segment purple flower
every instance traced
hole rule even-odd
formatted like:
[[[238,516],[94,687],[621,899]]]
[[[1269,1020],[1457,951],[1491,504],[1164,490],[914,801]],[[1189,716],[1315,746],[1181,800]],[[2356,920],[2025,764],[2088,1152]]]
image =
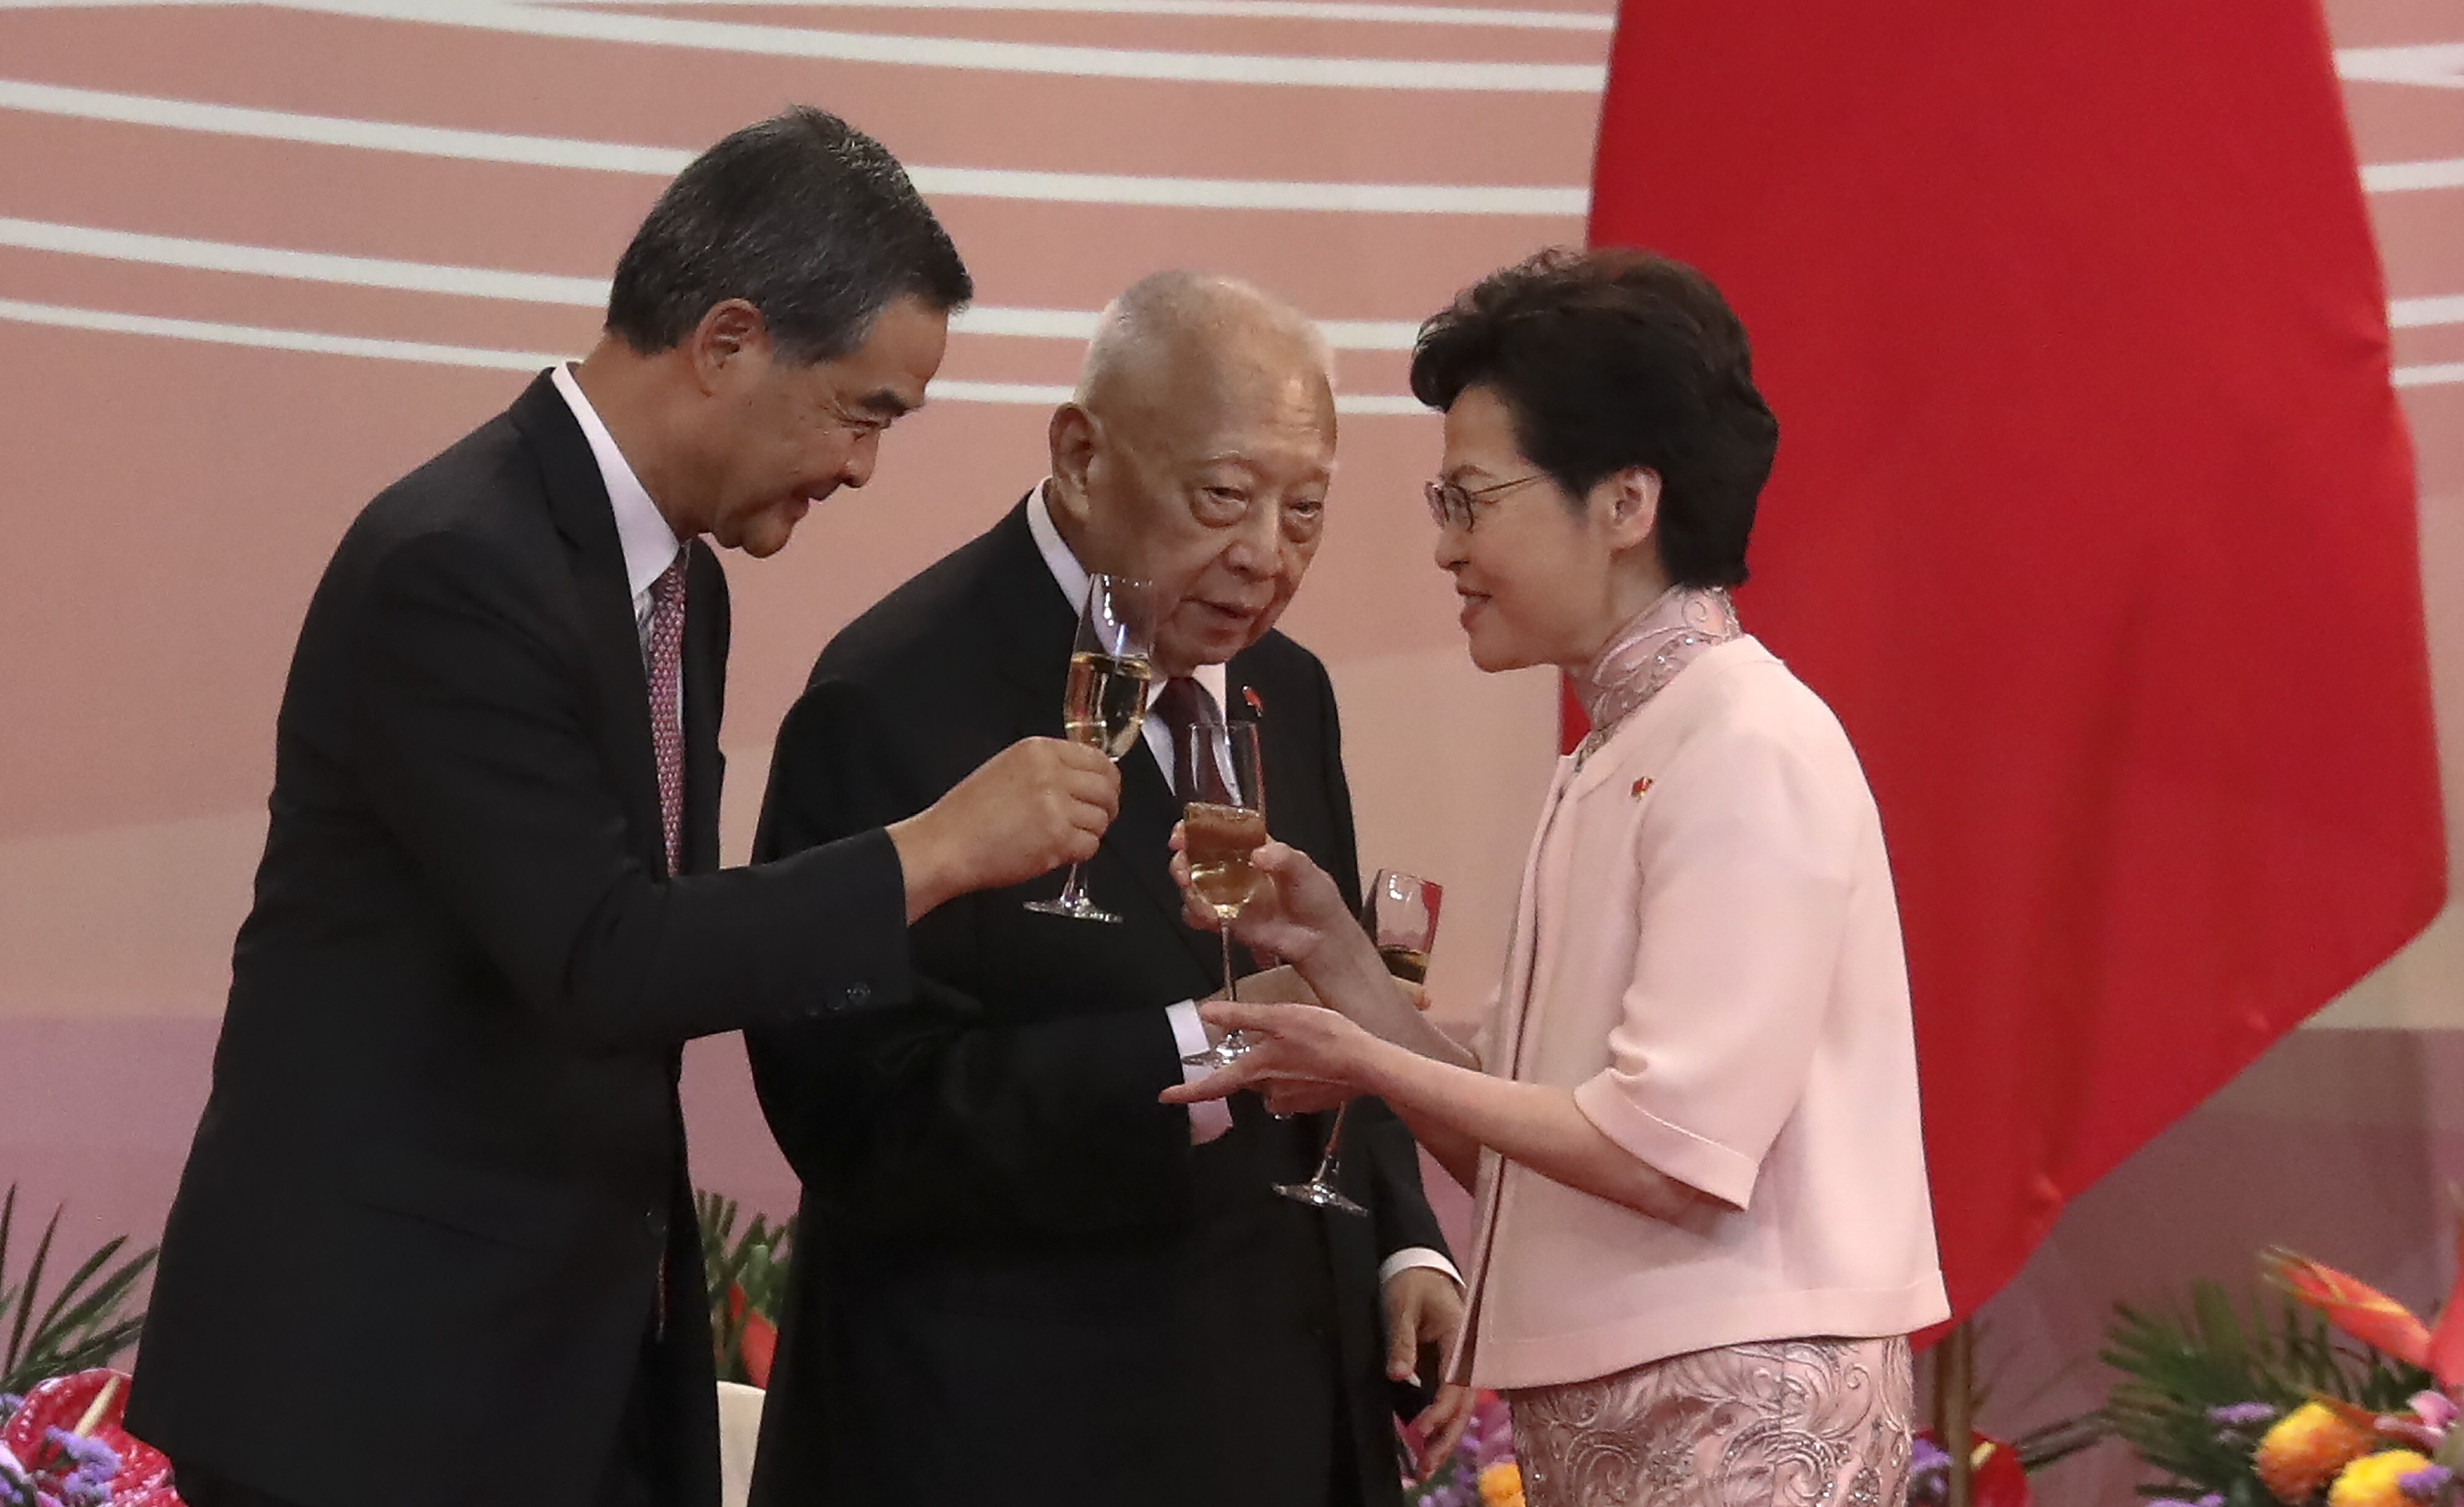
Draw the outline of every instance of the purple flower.
[[[116,1452],[99,1440],[83,1437],[55,1426],[45,1430],[45,1441],[72,1462],[79,1473],[97,1474],[106,1481],[119,1473],[121,1463]]]
[[[2194,1507],[2224,1507],[2224,1498],[2221,1494],[2211,1493],[2199,1497]]]
[[[2259,1402],[2247,1402],[2210,1408],[2207,1415],[2209,1423],[2222,1431],[2246,1431],[2273,1422],[2279,1412],[2274,1406]]]
[[[2454,1479],[2453,1474],[2445,1467],[2433,1465],[2407,1474],[2399,1479],[2399,1487],[2405,1496],[2415,1501],[2426,1503],[2433,1502],[2448,1489]]]

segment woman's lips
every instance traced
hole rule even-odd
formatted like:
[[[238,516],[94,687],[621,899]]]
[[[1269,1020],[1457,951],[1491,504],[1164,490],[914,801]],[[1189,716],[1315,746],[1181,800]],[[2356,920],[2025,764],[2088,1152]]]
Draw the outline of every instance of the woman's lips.
[[[1485,595],[1475,593],[1464,592],[1460,594],[1463,604],[1459,611],[1459,624],[1467,629],[1475,612],[1489,601]]]

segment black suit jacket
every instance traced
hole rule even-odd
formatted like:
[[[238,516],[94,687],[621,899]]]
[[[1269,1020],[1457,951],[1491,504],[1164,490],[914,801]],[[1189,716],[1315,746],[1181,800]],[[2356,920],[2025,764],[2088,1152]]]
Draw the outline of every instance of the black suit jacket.
[[[953,901],[913,928],[920,1009],[901,1019],[749,1032],[756,1079],[774,1130],[805,1184],[789,1305],[753,1491],[756,1507],[919,1507],[976,1501],[1076,1507],[1295,1507],[1398,1499],[1375,1271],[1384,1255],[1412,1245],[1442,1249],[1407,1133],[1374,1099],[1356,1106],[1343,1181],[1375,1219],[1330,1214],[1276,1197],[1269,1184],[1307,1178],[1326,1131],[1323,1118],[1272,1121],[1251,1096],[1235,1100],[1235,1129],[1194,1148],[1186,1112],[1155,1101],[1182,1074],[1164,1007],[1220,986],[1218,939],[1185,926],[1165,844],[1179,807],[1143,741],[1124,759],[1122,809],[1085,874],[1092,897],[1125,920],[1111,926],[1027,913],[1021,902],[1056,892],[1061,875]],[[826,648],[777,743],[759,852],[788,853],[921,809],[998,749],[1026,735],[1057,736],[1075,618],[1036,548],[1022,507],[863,615]],[[1226,667],[1236,710],[1249,688],[1261,698],[1269,827],[1353,889],[1358,873],[1331,682],[1313,655],[1272,633]]]
[[[702,1507],[718,1499],[712,1360],[675,1084],[682,1040],[754,1023],[899,1007],[909,995],[901,872],[886,835],[866,832],[769,868],[715,873],[728,593],[715,556],[692,543],[685,645],[688,878],[666,875],[641,653],[613,514],[583,432],[545,376],[507,411],[377,498],[349,529],[312,599],[280,710],[268,843],[236,952],[211,1091],[169,1220],[127,1416],[132,1429],[189,1467],[314,1507],[437,1507],[448,1502],[581,1507],[594,1496],[637,1381],[664,1500]]]

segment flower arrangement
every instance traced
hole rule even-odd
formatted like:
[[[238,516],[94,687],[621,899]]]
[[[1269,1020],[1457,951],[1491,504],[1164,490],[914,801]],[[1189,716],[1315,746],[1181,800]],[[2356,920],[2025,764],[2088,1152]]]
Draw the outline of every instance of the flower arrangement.
[[[44,1381],[23,1397],[0,1396],[0,1507],[182,1507],[172,1486],[170,1463],[157,1451],[127,1434],[121,1421],[128,1377],[111,1369],[94,1369]]]
[[[737,1202],[705,1191],[696,1191],[695,1201],[702,1240],[705,1271],[718,1379],[765,1388],[776,1353],[778,1314],[783,1302],[795,1220],[774,1227],[757,1212],[739,1237],[735,1229],[738,1211]]]
[[[1494,1391],[1478,1392],[1472,1414],[1452,1455],[1425,1482],[1405,1482],[1406,1507],[1525,1507],[1523,1482],[1514,1457],[1511,1426],[1506,1404]],[[1419,1441],[1406,1431],[1409,1456],[1417,1456]]]
[[[2279,1321],[2255,1312],[2247,1323],[2217,1288],[2202,1287],[2189,1318],[2158,1319],[2122,1310],[2105,1359],[2125,1374],[2105,1409],[2114,1429],[2170,1479],[2143,1493],[2166,1507],[2464,1507],[2464,1429],[2456,1426],[2464,1396],[2464,1217],[2458,1217],[2458,1277],[2435,1331],[2390,1297],[2328,1266],[2278,1250],[2261,1256],[2264,1277],[2289,1299]]]

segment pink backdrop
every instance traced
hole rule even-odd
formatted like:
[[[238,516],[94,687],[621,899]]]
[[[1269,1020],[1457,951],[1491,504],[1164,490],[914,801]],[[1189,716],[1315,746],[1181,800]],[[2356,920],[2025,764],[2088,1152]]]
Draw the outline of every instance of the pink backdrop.
[[[201,1098],[231,944],[262,833],[273,713],[304,599],[343,523],[373,491],[503,405],[536,367],[589,343],[605,273],[667,174],[719,133],[792,100],[826,104],[878,134],[911,165],[977,270],[983,304],[964,321],[930,410],[896,432],[874,485],[832,500],[778,561],[731,563],[737,610],[727,851],[742,854],[775,722],[821,642],[891,584],[988,523],[1040,474],[1042,421],[1101,301],[1145,270],[1193,264],[1254,277],[1330,322],[1344,388],[1343,460],[1328,543],[1287,625],[1329,659],[1342,694],[1367,860],[1444,878],[1451,899],[1434,984],[1449,1010],[1469,1014],[1496,966],[1513,872],[1554,742],[1549,676],[1481,677],[1463,660],[1417,497],[1437,434],[1401,390],[1411,325],[1479,272],[1580,232],[1609,0],[1528,0],[1551,10],[1294,0],[909,0],[909,4],[338,0],[254,5],[0,2],[0,515],[13,547],[0,609],[0,1166],[41,1208],[67,1197],[77,1235],[153,1234]],[[2317,1228],[2318,1246],[2427,1289],[2436,1271],[2428,1192],[2464,1167],[2449,1105],[2464,1100],[2464,928],[2452,911],[2423,942],[2335,1008],[2265,1065],[2082,1202],[1994,1314],[2020,1373],[2001,1406],[2057,1407],[2110,1297],[2234,1263],[2257,1240]],[[2390,284],[2406,400],[2422,453],[2425,557],[2453,813],[2464,731],[2464,20],[2450,0],[2336,0],[2330,14]],[[732,1041],[696,1048],[687,1086],[701,1178],[782,1212],[791,1189],[759,1126]]]

